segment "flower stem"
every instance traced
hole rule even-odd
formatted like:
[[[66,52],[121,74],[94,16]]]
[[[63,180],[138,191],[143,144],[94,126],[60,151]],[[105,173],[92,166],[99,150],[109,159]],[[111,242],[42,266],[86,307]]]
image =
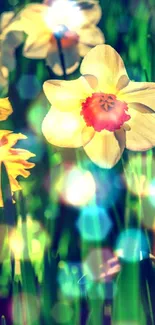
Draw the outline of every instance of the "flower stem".
[[[8,175],[7,170],[4,163],[2,161],[1,168],[1,183],[2,195],[4,207],[4,215],[5,221],[7,224],[7,225],[12,227],[15,226],[16,222],[16,211],[15,206],[12,201],[13,200],[11,191],[9,178]]]
[[[151,55],[151,81],[154,82],[155,82],[155,66],[154,61],[155,45],[155,13],[153,10],[152,13],[150,16],[148,27],[148,39]]]
[[[61,43],[61,38],[56,36],[55,36],[57,43],[59,55],[60,59],[63,72],[63,76],[65,80],[67,79],[66,72],[65,63],[63,51]]]
[[[151,55],[151,77],[152,75],[151,81],[154,82],[155,82],[155,67],[154,60],[155,46],[155,42],[152,38],[151,40],[151,50],[152,48]]]

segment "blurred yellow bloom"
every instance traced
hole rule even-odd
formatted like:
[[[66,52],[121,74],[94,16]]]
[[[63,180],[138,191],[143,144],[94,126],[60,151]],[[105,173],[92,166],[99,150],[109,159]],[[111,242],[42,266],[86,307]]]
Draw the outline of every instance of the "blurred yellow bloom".
[[[94,163],[103,168],[111,168],[118,162],[125,148],[136,151],[144,151],[155,146],[155,83],[130,81],[122,60],[118,53],[110,45],[98,45],[89,52],[85,57],[82,62],[80,71],[83,75],[79,79],[71,81],[50,80],[44,83],[44,91],[48,99],[52,103],[52,107],[46,116],[43,122],[42,129],[44,135],[49,142],[54,145],[64,147],[78,147],[83,146],[86,153]]]
[[[16,134],[11,131],[7,130],[0,130],[0,164],[2,161],[5,165],[8,173],[8,176],[10,181],[11,191],[14,192],[18,190],[22,190],[20,185],[16,179],[18,176],[22,176],[26,178],[30,175],[30,173],[27,169],[33,168],[35,164],[27,161],[30,158],[35,156],[34,154],[26,150],[22,149],[12,148],[17,142],[19,140],[28,138],[26,136],[20,133]],[[1,188],[0,190],[0,207],[4,206],[3,205],[2,195]]]
[[[104,37],[100,29],[96,25],[99,21],[101,17],[101,8],[96,0],[87,0],[84,2],[80,0],[76,1],[60,0],[56,0],[48,2],[49,6],[45,4],[29,4],[26,8],[22,10],[20,15],[21,19],[21,29],[28,35],[24,49],[24,56],[31,58],[46,58],[47,65],[58,75],[62,75],[63,73],[56,40],[56,35],[60,36],[63,50],[66,71],[67,75],[76,70],[80,61],[80,56],[83,56],[93,47],[104,42]]]
[[[6,90],[4,91],[7,92],[8,81],[9,71],[10,71],[14,70],[16,66],[15,53],[16,48],[22,43],[23,39],[23,32],[19,31],[18,30],[18,17],[16,17],[14,12],[4,12],[0,17],[0,91]]]

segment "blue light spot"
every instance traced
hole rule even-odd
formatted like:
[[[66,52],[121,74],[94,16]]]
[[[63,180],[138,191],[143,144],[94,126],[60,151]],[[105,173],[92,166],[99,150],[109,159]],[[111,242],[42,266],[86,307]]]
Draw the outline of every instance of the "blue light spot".
[[[141,254],[142,254],[146,257],[148,256],[149,248],[148,242],[146,237],[143,231],[139,229],[134,229],[130,228],[132,229],[128,229],[122,232],[119,236],[116,243],[116,251],[122,251],[122,256],[121,254],[122,259],[123,259],[129,262],[133,262],[140,261],[141,259]]]
[[[18,81],[18,82],[16,87],[18,91],[21,98],[26,100],[27,99],[29,100],[35,98],[41,91],[41,84],[36,76],[30,74],[28,75],[22,75]]]
[[[105,210],[96,206],[97,207],[87,207],[83,209],[76,224],[81,236],[82,236],[84,240],[91,241],[100,241],[106,238],[106,237],[110,231],[112,226],[112,222]]]
[[[89,287],[89,282],[88,278],[84,276],[82,266],[82,264],[78,263],[74,263],[68,262],[63,264],[65,265],[59,269],[58,272],[58,276],[57,278],[60,288],[65,296],[72,298],[75,297],[82,297],[86,296],[87,292],[87,287]]]
[[[65,34],[68,30],[68,28],[66,26],[62,25],[57,25],[55,28],[54,32],[54,36],[58,39],[59,39],[63,38]]]
[[[153,207],[155,207],[155,179],[153,179],[149,186],[149,194],[148,198]]]

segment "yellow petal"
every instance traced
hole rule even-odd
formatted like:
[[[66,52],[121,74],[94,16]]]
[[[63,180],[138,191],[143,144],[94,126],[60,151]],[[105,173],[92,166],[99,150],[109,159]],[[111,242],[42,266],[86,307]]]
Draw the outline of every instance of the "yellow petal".
[[[88,52],[88,53],[83,60],[81,65],[81,69],[80,70],[82,74],[86,74],[88,73],[93,75],[97,77],[99,84],[99,89],[105,93],[110,93],[114,94],[118,91],[116,87],[119,80],[123,75],[127,75],[126,69],[125,69],[123,61],[119,55],[111,46],[102,44],[104,45],[99,45],[94,48]]]
[[[1,66],[0,71],[0,75],[1,73],[2,78],[7,79],[9,74],[8,70],[5,66]],[[1,60],[1,56],[0,58]],[[1,81],[0,83],[1,85]]]
[[[1,30],[2,30],[7,26],[8,26],[9,23],[12,19],[15,14],[13,11],[10,11],[2,13],[1,18]]]
[[[24,149],[20,149],[10,148],[14,145],[15,145],[18,140],[27,138],[23,134],[19,133],[17,134],[13,134],[12,131],[6,130],[0,130],[0,161],[4,161],[7,170],[10,182],[11,191],[13,192],[18,190],[22,188],[16,179],[17,175],[18,176],[28,177],[31,173],[27,170],[33,168],[35,164],[27,161],[30,158],[35,156],[34,154]],[[0,206],[3,206],[1,187],[0,188]]]
[[[14,131],[6,130],[0,130],[0,142],[3,136],[6,136],[12,133]]]
[[[27,4],[29,5],[25,6],[23,10],[21,10],[21,16],[24,16],[33,18],[35,14],[40,14],[47,10],[48,7],[44,4],[34,3],[30,4]]]
[[[44,16],[49,8],[45,5],[41,4],[31,4],[27,6],[22,10],[20,12],[17,16],[7,28],[5,28],[3,33],[4,35],[9,32],[12,31],[22,31],[24,32],[31,37],[35,35],[37,39],[40,35],[48,33],[50,34],[51,32],[48,27],[44,18]]]
[[[9,32],[16,31],[22,31],[23,29],[23,27],[20,20],[18,14],[16,17],[15,12],[4,12],[1,16],[1,33],[0,38],[4,40],[6,36]]]
[[[43,86],[44,91],[46,96],[53,106],[55,106],[59,109],[63,111],[72,111],[81,109],[81,104],[85,99],[86,97],[91,96],[93,90],[92,89],[87,81],[84,77],[80,77],[80,78],[71,81],[57,80],[50,80],[45,82]]]
[[[28,160],[30,158],[35,157],[35,154],[34,154],[29,151],[24,149],[12,148],[10,149],[9,149],[7,157],[9,157],[7,158],[12,160],[10,161],[17,161],[20,157],[20,160]]]
[[[23,53],[25,57],[32,58],[46,58],[48,52],[51,46],[51,45],[49,41],[50,36],[49,33],[35,34],[31,33],[33,34],[29,36],[28,37],[25,44]]]
[[[3,205],[2,192],[0,187],[0,207],[1,207],[5,206]]]
[[[97,1],[95,0],[88,0],[82,1],[84,0],[78,0],[76,3],[77,7],[79,7],[80,12],[81,16],[80,23],[81,21],[81,26],[87,26],[93,24],[97,24],[101,18],[102,13],[101,8]]]
[[[112,168],[119,160],[121,156],[125,146],[125,133],[123,130],[119,130],[115,133],[104,130],[100,132],[96,132],[94,136],[90,142],[85,146],[84,145],[84,149],[89,158],[97,165],[102,168]]]
[[[12,111],[12,107],[8,98],[1,98],[0,101],[0,121],[6,120],[11,113],[12,115],[13,109]]]
[[[74,114],[70,112],[61,112],[55,108],[52,107],[44,119],[42,125],[42,131],[44,135],[48,142],[56,146],[63,147],[68,147],[74,148],[82,146],[83,143],[82,138],[82,129],[84,128],[85,124],[82,117],[78,114]]]
[[[22,189],[21,185],[20,185],[16,179],[11,175],[9,175],[10,185],[11,183],[11,188],[12,192],[14,192]]]
[[[1,159],[1,154],[2,150],[3,152],[7,150],[16,144],[18,140],[24,139],[28,138],[26,136],[21,133],[16,134],[11,131],[7,130],[0,130],[0,161]]]
[[[15,14],[12,10],[11,12],[5,12],[1,15],[0,19],[1,18],[0,22],[1,28],[1,33],[0,38],[3,39],[4,39],[6,35],[10,30],[10,23]]]
[[[5,91],[6,94],[8,91],[8,78],[7,80],[8,69],[4,67],[1,67],[0,74],[0,92]]]
[[[95,131],[93,127],[87,127],[86,124],[82,131],[83,146],[84,146],[90,142],[94,136],[95,135]]]
[[[31,33],[35,33],[37,34],[45,32],[46,33],[49,29],[44,18],[45,17],[48,10],[48,8],[46,5],[42,4],[30,4],[24,8],[20,13],[21,25],[23,27],[23,31],[29,35],[31,35]]]
[[[66,74],[70,74],[74,72],[78,67],[80,62],[80,57],[78,53],[78,49],[77,46],[73,45],[67,48],[63,48],[63,52],[65,65],[65,70]],[[56,75],[61,76],[63,76],[63,71],[60,59],[59,53],[57,48],[53,47],[53,51],[52,49],[52,45],[51,44],[51,48],[48,54],[46,61],[48,65]]]
[[[27,169],[33,168],[35,164],[33,163],[28,162],[25,160],[20,159],[20,157],[17,158],[19,158],[18,162],[14,161],[8,160],[6,155],[5,160],[5,165],[7,170],[10,183],[11,191],[13,195],[13,191],[14,192],[22,189],[20,185],[16,179],[17,176],[22,176],[26,178],[30,175],[30,173]],[[3,203],[1,187],[0,188],[0,207],[3,207]]]
[[[149,107],[153,110],[155,111],[155,83],[149,82],[134,82],[130,81],[128,85],[118,93],[118,97],[119,99],[124,101],[127,103],[139,103],[145,105]]]
[[[127,123],[130,126],[131,130],[126,132],[126,148],[135,151],[144,151],[151,148],[155,145],[155,113],[152,113],[143,106],[141,108],[141,113],[140,110],[140,106],[136,109],[132,108],[133,105],[135,107],[136,104],[132,105],[131,103],[129,109],[128,113],[130,114],[131,118]]]
[[[79,53],[82,57],[86,55],[91,48],[97,46],[95,45],[103,44],[105,41],[104,35],[103,34],[99,28],[93,25],[91,26],[86,27],[88,28],[81,28],[81,30],[79,32],[80,39],[79,40],[79,46],[78,44],[79,49]]]
[[[41,13],[44,11],[42,10],[47,10],[47,6],[43,3],[44,4],[36,3],[33,3],[29,4],[21,11],[22,15],[27,14],[32,14],[34,15],[36,13]]]
[[[12,175],[13,178],[16,178],[18,176],[24,176],[22,177],[27,178],[30,174],[30,172],[26,169],[30,169],[34,167],[35,165],[35,164],[24,160],[20,160],[20,156],[19,159],[17,161],[11,160],[9,156],[9,160],[8,161],[6,156],[6,162],[5,162],[8,172],[9,175]]]

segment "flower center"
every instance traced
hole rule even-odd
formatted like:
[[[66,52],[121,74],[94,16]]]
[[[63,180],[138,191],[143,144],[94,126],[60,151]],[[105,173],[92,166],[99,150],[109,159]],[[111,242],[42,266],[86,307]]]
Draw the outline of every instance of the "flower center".
[[[58,25],[54,32],[54,33],[51,34],[50,38],[50,42],[51,44],[56,46],[57,42],[57,39],[59,39],[61,40],[61,44],[62,48],[68,48],[72,46],[77,44],[79,39],[79,37],[76,33],[69,30],[68,29],[67,27],[62,25]]]
[[[93,127],[95,131],[99,132],[105,129],[112,132],[118,129],[120,129],[123,124],[130,119],[130,116],[125,112],[129,109],[126,103],[118,100],[115,95],[111,94],[107,94],[100,92],[101,93],[96,93],[92,94],[92,96],[87,98],[82,104],[82,109],[80,114],[82,115],[87,125]]]

